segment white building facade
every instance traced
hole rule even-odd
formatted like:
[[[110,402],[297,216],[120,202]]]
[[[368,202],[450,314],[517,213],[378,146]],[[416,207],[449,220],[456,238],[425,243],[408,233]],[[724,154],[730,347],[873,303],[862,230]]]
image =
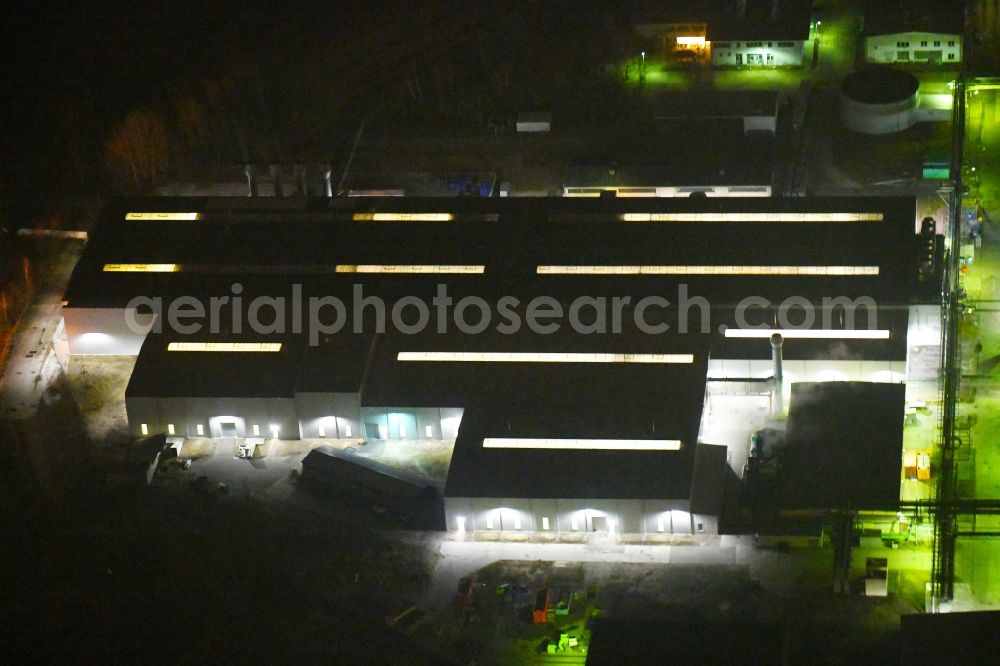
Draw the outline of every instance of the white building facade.
[[[797,67],[803,64],[806,40],[780,41],[769,40],[765,41],[717,41],[711,43],[712,61],[713,66],[750,67],[769,67],[790,66]]]
[[[962,62],[962,36],[957,34],[947,34],[928,32],[903,32],[894,34],[869,35],[865,37],[865,58],[867,62],[875,64],[925,64],[956,65]]]

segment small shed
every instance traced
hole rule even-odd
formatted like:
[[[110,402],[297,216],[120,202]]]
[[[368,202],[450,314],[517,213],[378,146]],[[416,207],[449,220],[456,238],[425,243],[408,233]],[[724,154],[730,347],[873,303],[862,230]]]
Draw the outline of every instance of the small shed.
[[[552,116],[551,112],[522,112],[518,114],[516,122],[516,131],[519,133],[545,133],[551,131],[551,124]]]

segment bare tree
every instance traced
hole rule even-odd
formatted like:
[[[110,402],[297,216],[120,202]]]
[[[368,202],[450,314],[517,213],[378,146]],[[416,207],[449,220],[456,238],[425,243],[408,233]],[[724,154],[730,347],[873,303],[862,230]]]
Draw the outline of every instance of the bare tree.
[[[118,172],[130,174],[135,189],[140,190],[149,185],[155,184],[158,177],[164,173],[169,163],[169,140],[165,124],[157,114],[144,110],[133,110],[128,113],[123,123],[113,130],[105,145],[105,154],[109,164]]]

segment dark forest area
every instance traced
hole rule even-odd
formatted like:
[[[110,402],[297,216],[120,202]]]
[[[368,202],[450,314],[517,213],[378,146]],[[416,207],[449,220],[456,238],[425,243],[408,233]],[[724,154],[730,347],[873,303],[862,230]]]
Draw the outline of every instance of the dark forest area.
[[[26,4],[7,21],[4,45],[8,73],[4,108],[8,159],[0,175],[0,195],[40,195],[145,191],[170,178],[211,179],[218,171],[247,163],[335,163],[342,159],[359,124],[376,112],[384,125],[478,133],[522,107],[557,109],[570,123],[595,124],[614,116],[619,80],[603,66],[625,50],[626,33],[611,4],[591,4],[571,10],[563,3],[508,4],[494,0],[485,2],[380,3],[344,1],[304,7],[262,3],[238,10],[223,3],[103,6],[66,6],[57,10]]]

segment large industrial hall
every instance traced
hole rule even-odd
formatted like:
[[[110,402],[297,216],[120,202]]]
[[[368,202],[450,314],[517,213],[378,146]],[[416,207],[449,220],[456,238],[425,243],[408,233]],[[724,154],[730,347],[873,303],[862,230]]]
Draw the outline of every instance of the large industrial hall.
[[[903,400],[918,401],[928,359],[939,354],[938,238],[917,223],[914,200],[906,198],[601,199],[125,199],[111,202],[76,268],[62,308],[69,355],[137,355],[125,398],[133,435],[380,441],[433,439],[455,441],[444,497],[446,529],[473,532],[683,534],[716,532],[727,478],[744,473],[748,452],[726,435],[725,411],[742,405],[779,420],[806,406],[807,383],[884,384],[898,386],[898,414],[880,412],[890,464],[882,465],[878,497],[899,481]],[[844,391],[829,391],[830,410]]]

